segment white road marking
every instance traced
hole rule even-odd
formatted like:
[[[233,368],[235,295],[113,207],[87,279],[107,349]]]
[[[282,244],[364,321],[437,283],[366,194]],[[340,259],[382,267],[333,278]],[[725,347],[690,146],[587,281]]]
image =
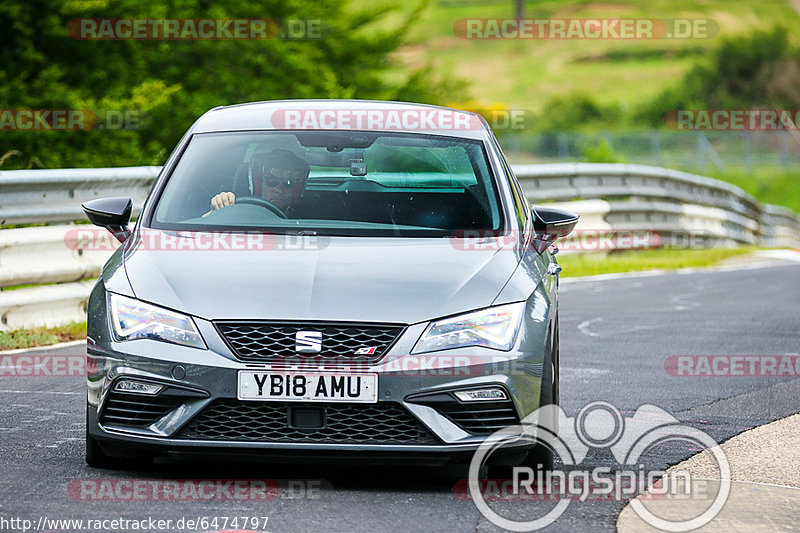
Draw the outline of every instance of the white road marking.
[[[678,311],[691,309],[699,306],[698,302],[686,301],[686,299],[691,297],[696,296],[696,293],[691,293],[689,294],[679,294],[671,296],[670,300],[673,305],[673,309]]]
[[[568,374],[574,377],[574,376],[583,374],[588,375],[600,375],[609,374],[612,372],[609,370],[601,369],[585,367],[567,367],[561,366],[560,369],[563,373]]]
[[[86,343],[86,339],[81,339],[67,342],[44,346],[37,346],[26,348],[7,350],[0,350],[0,355],[5,355],[34,351],[54,350],[83,344],[84,346]]]
[[[599,318],[594,318],[583,322],[578,325],[577,328],[580,332],[588,336],[596,337],[599,336],[599,333],[593,332],[589,328],[592,323],[604,321],[602,317],[597,317]]]
[[[800,262],[800,251],[795,250],[779,249],[774,250],[766,250],[756,251],[755,255],[768,258],[779,259],[796,262]]]
[[[0,393],[8,393],[31,394],[43,394],[66,395],[78,395],[83,393],[76,392],[54,391],[42,391],[20,390],[0,390]]]

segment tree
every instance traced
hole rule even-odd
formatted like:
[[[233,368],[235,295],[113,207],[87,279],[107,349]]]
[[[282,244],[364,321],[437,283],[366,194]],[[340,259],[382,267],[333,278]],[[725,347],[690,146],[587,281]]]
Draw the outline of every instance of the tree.
[[[26,131],[0,130],[0,156],[16,149],[22,154],[6,157],[2,168],[136,165],[162,163],[172,146],[198,115],[215,106],[250,101],[287,98],[344,98],[409,99],[426,102],[442,101],[457,82],[436,77],[431,69],[423,67],[398,80],[385,75],[394,64],[392,54],[403,42],[409,25],[418,14],[418,10],[394,25],[386,22],[396,9],[384,7],[355,12],[336,0],[174,0],[157,5],[134,0],[5,0],[0,6],[0,109],[87,109],[99,112],[100,120],[126,112],[140,113],[138,129],[83,131]],[[68,31],[70,20],[91,18],[120,19],[273,19],[297,26],[318,24],[320,32],[301,39],[283,38],[240,40],[85,40],[73,38]]]
[[[652,124],[662,125],[667,112],[677,109],[735,109],[772,108],[795,109],[800,107],[800,52],[790,43],[786,29],[776,28],[769,31],[756,31],[749,35],[725,39],[714,52],[709,60],[695,66],[687,73],[677,86],[665,91],[642,110],[639,117]]]

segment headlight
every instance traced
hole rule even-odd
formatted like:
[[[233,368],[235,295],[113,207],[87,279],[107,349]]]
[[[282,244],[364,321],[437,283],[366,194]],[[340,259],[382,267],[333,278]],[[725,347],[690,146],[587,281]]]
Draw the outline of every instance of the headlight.
[[[512,348],[525,307],[525,302],[520,302],[485,309],[454,317],[432,322],[415,346],[411,353],[428,352],[461,347],[479,346],[507,351]]]
[[[197,348],[206,349],[206,346],[193,321],[190,317],[130,298],[111,293],[111,315],[114,331],[120,340],[153,339]]]

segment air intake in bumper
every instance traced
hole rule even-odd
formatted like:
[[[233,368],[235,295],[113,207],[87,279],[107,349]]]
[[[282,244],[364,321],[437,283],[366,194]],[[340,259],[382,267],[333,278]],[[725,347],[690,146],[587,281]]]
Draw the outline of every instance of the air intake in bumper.
[[[100,421],[102,425],[132,427],[146,427],[157,421],[182,403],[182,398],[164,396],[145,396],[138,394],[131,394],[116,392],[112,392],[106,402],[101,415]]]
[[[116,381],[109,392],[100,413],[100,424],[107,426],[137,428],[147,427],[160,419],[189,400],[208,397],[208,392],[162,384],[162,389],[156,394],[144,394],[117,390],[116,385],[121,381],[132,381],[137,379],[123,377]]]
[[[446,392],[409,398],[408,401],[432,407],[455,424],[465,431],[474,435],[489,435],[502,428],[520,423],[520,419],[516,409],[511,399],[496,401],[479,401],[463,402],[458,400],[452,392]]]
[[[298,442],[339,444],[438,444],[438,439],[401,405],[393,402],[379,402],[375,404],[317,404],[266,402],[249,402],[232,399],[217,399],[191,420],[174,438],[196,440],[278,442]]]

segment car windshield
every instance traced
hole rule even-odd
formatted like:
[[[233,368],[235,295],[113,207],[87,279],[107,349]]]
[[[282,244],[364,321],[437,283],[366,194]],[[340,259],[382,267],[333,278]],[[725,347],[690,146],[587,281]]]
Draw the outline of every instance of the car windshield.
[[[503,229],[497,193],[482,142],[468,139],[420,134],[369,132],[298,131],[292,132],[207,133],[194,135],[161,193],[149,222],[150,227],[162,229],[207,231],[220,229],[289,232],[304,231],[333,235],[378,236],[412,236],[439,235],[471,230],[496,231]],[[215,197],[226,200],[212,202]]]

